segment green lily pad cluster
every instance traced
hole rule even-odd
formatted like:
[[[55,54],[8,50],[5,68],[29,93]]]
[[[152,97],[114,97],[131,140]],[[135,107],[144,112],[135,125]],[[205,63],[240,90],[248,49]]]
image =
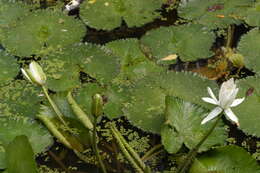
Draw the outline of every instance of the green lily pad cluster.
[[[120,26],[123,19],[129,27],[140,26],[144,25],[144,24],[152,21],[156,18],[160,17],[158,10],[162,7],[163,2],[159,0],[141,0],[143,1],[135,0],[109,0],[111,1],[103,0],[95,0],[93,1],[85,1],[80,7],[80,15],[83,20],[88,26],[93,27],[97,29],[110,30]]]
[[[213,33],[206,28],[199,24],[190,24],[186,25],[167,27],[163,27],[147,32],[143,38],[142,36],[141,43],[149,49],[156,62],[161,63],[163,62],[162,59],[170,55],[175,54],[179,56],[183,61],[193,61],[195,60],[209,57],[213,55],[212,51],[210,50],[213,43],[214,43],[215,37],[214,33]],[[172,63],[176,62],[176,58]]]
[[[252,0],[221,0],[217,1],[213,0],[214,1],[204,0],[198,0],[190,1],[182,0],[181,3],[180,7],[178,9],[179,14],[182,18],[193,21],[195,23],[201,24],[208,27],[212,29],[221,28],[226,28],[230,25],[232,24],[236,24],[237,25],[242,23],[244,18],[243,13],[243,11],[245,11],[250,7],[253,5],[254,1]]]
[[[2,43],[7,50],[11,53],[18,56],[28,56],[37,54],[38,55],[45,55],[51,52],[58,50],[74,43],[80,42],[86,31],[83,23],[78,20],[76,20],[72,17],[65,14],[61,12],[53,10],[36,10],[29,13],[21,20],[17,20],[15,26],[8,29],[4,29],[3,32],[4,36],[2,40]]]

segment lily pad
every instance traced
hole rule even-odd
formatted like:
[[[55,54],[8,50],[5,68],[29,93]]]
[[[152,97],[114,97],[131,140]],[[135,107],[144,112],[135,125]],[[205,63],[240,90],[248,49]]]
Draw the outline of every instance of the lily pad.
[[[134,87],[130,89],[130,99],[128,103],[125,103],[125,106],[123,110],[124,114],[133,124],[134,125],[146,131],[152,132],[155,133],[160,133],[162,123],[163,123],[164,119],[165,101],[165,97],[166,95],[163,89],[162,89],[153,83],[152,82],[148,82],[145,80],[141,80],[133,86]]]
[[[137,26],[141,26],[147,23],[160,16],[156,10],[160,9],[163,2],[156,0],[112,0],[108,1],[104,0],[99,0],[95,1],[85,1],[81,6],[80,11],[80,15],[84,22],[91,27],[98,29],[111,30],[121,25],[122,19],[124,19],[129,27]]]
[[[252,69],[257,72],[260,72],[260,32],[258,28],[257,28],[250,31],[242,37],[238,45],[238,52],[244,56],[244,58],[245,66],[250,69]]]
[[[20,1],[2,0],[0,2],[0,19],[1,17],[0,26],[2,28],[7,28],[12,26],[20,19],[28,14],[30,9],[29,6],[28,6]]]
[[[0,141],[3,146],[6,147],[16,136],[23,135],[27,136],[32,146],[35,155],[45,151],[48,147],[52,145],[53,141],[51,136],[47,129],[46,129],[41,125],[37,122],[29,118],[24,117],[20,117],[0,116],[0,121],[2,125],[0,127]]]
[[[132,83],[138,80],[139,80],[148,74],[152,72],[154,72],[160,69],[160,67],[155,64],[151,61],[147,59],[140,49],[139,42],[137,39],[129,39],[125,40],[119,40],[111,42],[110,42],[105,46],[112,50],[112,53],[116,55],[119,59],[121,66],[119,77],[122,84]]]
[[[16,59],[12,56],[8,55],[5,51],[1,51],[0,49],[0,70],[1,68],[0,75],[0,84],[4,84],[14,79],[14,77],[16,77],[19,71],[19,65],[17,63]]]
[[[12,82],[5,86],[0,87],[0,114],[2,115],[11,116],[16,115],[28,117],[36,117],[34,116],[38,113],[40,106],[40,102],[45,98],[38,96],[41,92],[40,88],[34,85],[27,81],[17,80],[13,82]]]
[[[213,81],[207,79],[195,73],[187,72],[175,72],[171,71],[166,73],[163,78],[164,78],[164,82],[160,84],[167,92],[170,95],[178,97],[186,101],[196,104],[200,105],[209,109],[213,108],[214,107],[210,104],[206,103],[200,98],[208,96],[207,89],[207,87],[210,87],[216,94],[218,90],[218,88],[217,84]]]
[[[114,85],[110,87],[104,92],[104,96],[106,101],[104,107],[104,113],[109,119],[117,118],[123,115],[123,111],[122,110],[124,106],[124,104],[126,104],[128,103],[129,95],[128,88],[121,86],[116,86]]]
[[[192,20],[196,23],[198,23],[208,27],[212,29],[223,28],[225,28],[232,24],[238,24],[242,23],[243,16],[240,14],[253,4],[253,0],[220,0],[216,1],[204,0],[195,0],[187,2],[186,0],[182,0],[180,6],[178,10],[180,17],[190,20]]]
[[[209,130],[213,124],[215,120],[208,123],[202,126],[201,123],[202,119],[210,112],[206,109],[191,103],[183,101],[184,100],[174,97],[168,96],[166,99],[166,119],[163,130],[161,132],[162,138],[162,142],[164,146],[169,153],[176,153],[184,143],[189,149],[193,149],[200,141]],[[212,133],[202,145],[199,149],[199,152],[205,151],[209,149],[214,146],[219,146],[224,144],[227,137],[223,123],[219,123]]]
[[[190,24],[186,25],[167,27],[163,27],[147,32],[144,37],[142,37],[141,41],[144,46],[148,47],[151,52],[157,63],[162,63],[162,59],[170,55],[175,54],[180,56],[181,60],[186,61],[193,61],[198,59],[205,58],[209,57],[213,55],[212,51],[210,50],[215,40],[214,34],[201,25],[197,24]]]
[[[239,90],[238,97],[246,97],[244,101],[239,105],[236,107],[232,108],[232,109],[239,119],[240,125],[241,130],[251,135],[257,136],[260,137],[260,128],[258,123],[260,120],[260,77],[249,77],[245,79],[243,79],[238,81],[238,86]]]
[[[105,90],[97,84],[95,83],[86,83],[88,84],[84,84],[82,87],[75,91],[76,92],[75,99],[76,101],[81,107],[86,114],[90,116],[88,117],[92,117],[91,110],[92,98],[94,94],[98,94],[97,93],[102,95]]]
[[[49,53],[57,50],[71,44],[75,43],[80,42],[82,38],[85,34],[85,27],[81,21],[77,20],[70,16],[68,16],[61,12],[49,10],[38,10],[32,12],[21,20],[17,22],[15,26],[7,30],[4,30],[5,37],[3,38],[2,43],[6,49],[15,55],[20,56],[29,56],[34,54],[41,55],[45,55]]]
[[[260,167],[255,160],[251,157],[249,153],[246,152],[243,148],[236,146],[230,145],[232,146],[228,146],[220,147],[202,154],[196,160],[193,164],[189,172],[192,173],[199,173],[197,172],[204,173],[212,172],[239,173],[260,173]]]
[[[41,62],[43,69],[47,76],[47,87],[52,90],[61,92],[62,91],[67,91],[72,89],[80,85],[79,75],[80,69],[75,60],[71,57],[65,54],[61,54],[57,53],[58,54],[53,54],[44,58]]]

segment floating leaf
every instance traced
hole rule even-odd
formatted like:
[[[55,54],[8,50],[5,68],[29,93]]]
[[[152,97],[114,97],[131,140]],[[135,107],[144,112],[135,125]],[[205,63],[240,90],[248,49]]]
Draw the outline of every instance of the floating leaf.
[[[104,107],[104,113],[109,119],[117,118],[123,115],[123,110],[122,112],[123,106],[123,105],[127,103],[129,98],[128,88],[123,87],[119,86],[114,86],[114,85],[110,87],[105,91],[104,96],[106,101]]]
[[[40,97],[39,96],[40,92],[40,88],[37,87],[27,81],[17,80],[13,82],[12,82],[5,86],[0,87],[0,99],[1,97],[0,104],[0,114],[3,115],[9,116],[18,115],[29,117],[35,117],[35,116],[39,110],[39,108],[40,102],[44,99]]]
[[[34,158],[34,154],[32,148],[32,147],[29,142],[27,137],[23,135],[19,136],[17,136],[7,147],[7,152],[6,150],[7,158],[7,169],[9,173],[15,173],[24,172],[37,173],[37,165]]]
[[[244,60],[245,64],[246,67],[252,69],[257,72],[259,72],[260,70],[260,32],[258,28],[257,28],[248,32],[246,35],[242,36],[238,46],[238,52],[244,56]]]
[[[260,15],[260,11],[259,9],[260,5],[259,1],[255,1],[255,3],[253,3],[250,7],[249,9],[248,7],[246,11],[243,11],[243,15],[245,19],[245,21],[248,25],[253,26],[260,26],[260,21],[259,19]]]
[[[165,94],[164,90],[159,87],[152,82],[144,80],[142,80],[135,84],[134,87],[129,91],[130,93],[130,98],[129,103],[126,103],[124,108],[123,110],[124,114],[133,124],[134,125],[146,131],[152,132],[155,133],[159,133],[161,128],[161,126],[164,120],[164,112],[165,106],[164,102],[166,94]]]
[[[53,54],[47,57],[45,57],[42,61],[41,60],[43,69],[47,76],[47,87],[52,90],[55,91],[67,91],[72,89],[80,85],[79,75],[79,71],[80,71],[79,67],[74,59],[66,54],[62,54],[56,53],[58,54]]]
[[[1,0],[0,3],[0,19],[1,17],[0,26],[1,28],[5,28],[13,26],[17,21],[19,19],[20,19],[25,16],[29,13],[30,8],[20,1],[14,1],[16,2],[9,0]]]
[[[155,11],[160,8],[162,4],[162,1],[154,0],[141,0],[143,1],[137,0],[112,0],[108,1],[104,0],[100,0],[92,2],[90,1],[85,1],[81,6],[80,11],[80,15],[84,22],[88,25],[95,28],[100,29],[111,30],[115,28],[120,26],[123,18],[129,27],[137,26],[141,26],[146,23],[150,22],[154,19],[159,17],[159,13]]]
[[[85,34],[85,26],[79,21],[70,16],[66,16],[64,13],[56,11],[48,10],[38,10],[31,13],[16,23],[16,26],[4,31],[5,36],[2,42],[5,48],[13,54],[20,56],[29,56],[33,54],[48,54],[48,53],[80,41]]]
[[[3,84],[8,82],[12,80],[17,75],[19,71],[19,67],[16,60],[13,56],[8,55],[5,51],[1,51],[0,49],[0,70],[1,68],[0,75],[0,84]]]
[[[251,157],[249,153],[246,152],[243,148],[236,146],[230,145],[232,146],[228,146],[220,147],[202,154],[196,159],[191,168],[189,172],[192,173],[199,173],[197,172],[204,173],[213,172],[234,173],[260,173],[260,168],[256,161]]]
[[[156,65],[145,57],[145,56],[141,51],[139,47],[139,41],[136,39],[129,39],[125,40],[119,40],[111,42],[110,42],[105,46],[112,50],[113,54],[120,58],[121,70],[119,76],[119,78],[121,78],[123,84],[126,84],[126,81],[133,82],[138,80],[150,73],[159,70],[159,66]]]
[[[193,61],[198,59],[205,58],[212,56],[211,48],[215,38],[214,34],[201,25],[195,24],[191,24],[189,25],[176,26],[168,27],[163,27],[147,32],[141,41],[144,46],[147,46],[150,50],[152,54],[155,58],[158,63],[164,58],[172,54],[178,54],[183,61]]]
[[[252,5],[253,1],[254,0],[221,0],[217,1],[201,0],[195,0],[187,2],[186,0],[182,0],[180,6],[178,10],[180,17],[191,20],[195,21],[195,22],[200,24],[205,25],[212,29],[223,28],[225,28],[232,24],[239,24],[241,23],[243,18],[241,15],[241,11],[245,10]]]
[[[200,125],[202,120],[209,112],[209,111],[203,108],[193,104],[189,102],[186,102],[179,98],[167,96],[166,101],[166,122],[163,129],[161,133],[162,137],[162,142],[164,146],[169,153],[176,153],[180,148],[182,143],[190,149],[194,148],[200,141],[209,130],[214,122],[211,122],[204,125]],[[227,136],[224,129],[223,124],[218,124],[212,133],[202,145],[199,149],[200,152],[207,150],[214,146],[219,145],[223,145]],[[168,141],[172,139],[174,141]]]
[[[240,125],[241,130],[251,135],[257,136],[260,137],[260,129],[259,125],[260,117],[260,77],[249,77],[245,79],[243,79],[238,81],[238,85],[239,89],[238,97],[245,97],[246,95],[245,101],[236,107],[232,108],[232,109],[239,119]]]
[[[41,125],[35,121],[31,119],[24,117],[16,117],[4,116],[0,116],[0,123],[2,124],[0,127],[0,140],[3,146],[6,147],[16,136],[23,135],[27,136],[32,146],[35,155],[40,153],[44,151],[50,146],[51,146],[53,142],[52,137],[46,129]]]
[[[163,77],[165,82],[161,83],[162,87],[166,89],[169,95],[175,96],[180,98],[186,101],[200,105],[210,109],[213,107],[209,104],[204,102],[201,98],[203,97],[207,97],[208,95],[207,91],[207,87],[210,87],[216,93],[218,87],[216,83],[198,75],[196,73],[186,72],[176,72],[170,71]]]
[[[86,73],[97,80],[98,82],[103,83],[108,83],[112,81],[118,74],[120,69],[120,66],[117,58],[109,53],[107,49],[94,45],[87,44],[81,46],[79,51],[84,52],[78,59],[80,63],[79,64],[82,69],[82,71]]]
[[[76,91],[76,94],[75,99],[77,102],[81,107],[85,113],[91,117],[92,117],[91,112],[92,95],[97,94],[97,93],[102,95],[104,91],[104,89],[99,86],[95,83],[88,83]]]

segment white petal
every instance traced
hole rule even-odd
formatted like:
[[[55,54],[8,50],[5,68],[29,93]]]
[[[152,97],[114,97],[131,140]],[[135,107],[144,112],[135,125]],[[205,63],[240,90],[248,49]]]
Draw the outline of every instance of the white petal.
[[[218,105],[218,101],[217,103],[214,99],[207,97],[202,97],[202,100],[209,103],[216,105]]]
[[[217,104],[217,99],[214,94],[210,87],[207,87],[208,92],[212,99],[214,99]]]
[[[230,106],[230,107],[234,107],[242,103],[243,102],[245,98],[243,97],[244,98],[235,99],[231,105]]]
[[[227,117],[238,125],[239,124],[237,116],[233,113],[231,109],[229,108],[230,109],[225,109],[224,111]]]
[[[207,116],[207,117],[202,120],[201,124],[204,124],[209,121],[216,117],[221,113],[223,109],[221,107],[217,107],[213,109]]]
[[[26,71],[26,69],[25,71],[22,67],[21,69],[22,73],[26,78],[28,80],[31,82],[32,82],[32,81]]]

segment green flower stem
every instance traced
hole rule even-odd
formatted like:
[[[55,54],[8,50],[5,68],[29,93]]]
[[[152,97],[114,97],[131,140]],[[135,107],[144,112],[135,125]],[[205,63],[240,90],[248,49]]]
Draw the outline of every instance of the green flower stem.
[[[71,149],[73,149],[73,147],[70,143],[66,138],[66,137],[63,136],[57,128],[56,126],[47,116],[43,115],[37,115],[37,118],[39,118],[49,130],[58,140],[66,146]]]
[[[103,172],[103,173],[107,173],[105,166],[100,155],[97,144],[97,127],[96,129],[97,123],[97,119],[94,115],[94,120],[93,135],[93,148],[97,158],[100,166]]]
[[[161,152],[159,149],[163,148],[163,145],[162,144],[158,144],[154,146],[147,152],[145,154],[141,159],[143,161],[148,160],[148,158],[149,158],[155,154],[156,153],[158,153],[155,151],[159,150]]]
[[[227,36],[226,47],[227,48],[231,48],[232,47],[234,32],[234,25],[230,25],[228,28]]]
[[[119,138],[128,152],[129,152],[132,157],[142,170],[147,170],[146,166],[143,162],[142,160],[132,147],[131,147],[123,137],[120,132],[116,129],[114,125],[112,125],[112,127]]]
[[[177,173],[185,173],[188,168],[189,168],[197,154],[197,152],[200,147],[210,135],[213,131],[217,125],[220,120],[222,116],[218,116],[216,120],[212,126],[209,130],[203,137],[197,145],[191,150],[190,151],[186,157],[187,158],[184,163],[180,165],[177,171]]]
[[[127,150],[124,145],[117,133],[113,127],[112,125],[110,128],[110,129],[118,144],[120,149],[125,157],[135,170],[136,172],[141,173],[145,173],[139,166],[132,157]]]
[[[77,117],[87,129],[92,130],[93,130],[93,125],[91,121],[85,112],[84,112],[73,98],[71,92],[69,92],[67,96],[67,100],[71,107],[73,111]]]
[[[42,90],[43,88],[44,93],[52,107],[54,111],[57,115],[61,122],[67,127],[67,124],[63,118],[63,116],[61,112],[57,106],[51,98],[48,93],[48,89],[43,85],[42,86]]]

